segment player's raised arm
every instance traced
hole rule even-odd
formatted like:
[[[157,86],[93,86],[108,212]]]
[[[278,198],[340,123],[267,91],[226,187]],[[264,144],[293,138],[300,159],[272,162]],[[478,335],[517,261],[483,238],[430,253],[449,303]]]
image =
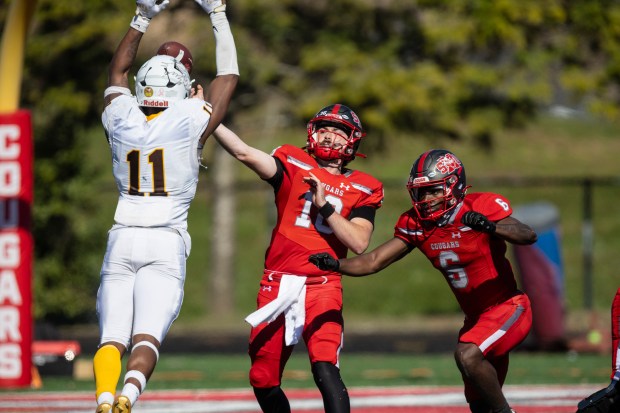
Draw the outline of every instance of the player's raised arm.
[[[245,143],[242,139],[231,130],[221,123],[214,133],[214,136],[220,145],[235,158],[250,168],[262,179],[268,179],[273,177],[277,171],[277,164],[275,159],[270,155]]]
[[[168,6],[170,0],[164,0],[159,3],[155,0],[136,0],[136,13],[131,22],[130,27],[117,48],[110,63],[108,73],[108,87],[104,95],[105,105],[108,105],[113,99],[121,94],[130,94],[129,87],[128,74],[134,62],[140,42],[152,18],[158,14]]]
[[[207,138],[211,135],[224,119],[230,102],[238,81],[239,73],[235,43],[226,14],[226,0],[195,0],[208,14],[210,18],[215,38],[216,48],[216,64],[217,72],[216,77],[210,84],[206,99],[212,106],[212,111],[209,123],[200,140],[201,145],[204,145]]]

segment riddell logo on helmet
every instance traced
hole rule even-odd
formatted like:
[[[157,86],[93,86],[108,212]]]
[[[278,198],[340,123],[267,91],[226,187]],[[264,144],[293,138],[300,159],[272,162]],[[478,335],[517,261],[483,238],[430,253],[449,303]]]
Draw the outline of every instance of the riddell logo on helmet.
[[[461,164],[459,160],[452,154],[449,153],[439,158],[436,164],[436,168],[443,174],[447,174],[452,172],[460,168]]]
[[[142,106],[155,107],[168,107],[168,101],[156,101],[144,100]]]

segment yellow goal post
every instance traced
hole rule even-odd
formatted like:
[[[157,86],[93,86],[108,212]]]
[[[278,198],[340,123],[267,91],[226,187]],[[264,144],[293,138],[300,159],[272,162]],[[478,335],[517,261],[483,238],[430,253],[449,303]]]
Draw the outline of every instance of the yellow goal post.
[[[36,0],[13,0],[10,5],[2,36],[2,41],[0,45],[0,113],[9,113],[14,112],[19,108],[20,92],[22,77],[25,45],[28,28],[36,5]]]

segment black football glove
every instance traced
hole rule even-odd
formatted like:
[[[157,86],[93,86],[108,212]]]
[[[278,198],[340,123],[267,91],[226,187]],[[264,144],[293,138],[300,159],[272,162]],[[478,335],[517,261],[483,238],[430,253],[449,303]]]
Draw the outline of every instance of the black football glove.
[[[309,261],[320,269],[326,271],[338,271],[340,266],[339,260],[333,257],[328,253],[317,253],[319,254],[314,254],[309,257]]]
[[[496,224],[488,219],[485,215],[475,211],[468,211],[462,216],[461,221],[463,224],[477,231],[492,233],[496,231]]]

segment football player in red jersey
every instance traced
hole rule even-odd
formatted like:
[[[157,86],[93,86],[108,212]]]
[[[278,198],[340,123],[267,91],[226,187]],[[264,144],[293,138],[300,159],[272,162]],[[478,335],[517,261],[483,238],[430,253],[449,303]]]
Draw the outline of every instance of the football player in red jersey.
[[[578,405],[577,413],[620,413],[620,288],[618,288],[612,304],[611,313],[612,352],[611,381],[607,387],[592,394],[581,401]]]
[[[495,193],[478,193],[466,194],[468,188],[464,168],[460,160],[448,150],[430,150],[421,155],[413,164],[407,186],[414,206],[401,215],[395,227],[394,237],[368,253],[347,259],[336,259],[326,252],[313,255],[308,259],[319,268],[353,276],[361,276],[375,273],[408,254],[417,247],[444,276],[465,314],[464,324],[460,332],[454,358],[464,380],[466,399],[473,413],[512,412],[501,390],[508,368],[509,352],[525,339],[531,327],[531,312],[529,298],[518,289],[509,261],[505,258],[506,242],[523,245],[532,244],[537,240],[537,235],[530,227],[511,216],[512,209],[507,199]]]
[[[307,257],[314,253],[328,251],[336,257],[344,258],[349,250],[359,254],[367,249],[373,229],[375,213],[383,201],[383,185],[370,175],[345,167],[355,156],[364,133],[360,120],[350,108],[339,103],[322,108],[309,122],[306,148],[289,145],[278,146],[271,155],[247,145],[233,132],[221,124],[213,135],[225,149],[274,188],[277,220],[266,255],[265,264],[257,298],[258,310],[245,318],[252,326],[249,348],[251,360],[250,381],[263,412],[290,412],[289,402],[280,386],[283,370],[300,336],[306,342],[314,378],[323,398],[325,413],[350,412],[349,395],[339,373],[339,354],[342,347],[343,328],[341,275],[334,271],[324,271],[309,263]]]

